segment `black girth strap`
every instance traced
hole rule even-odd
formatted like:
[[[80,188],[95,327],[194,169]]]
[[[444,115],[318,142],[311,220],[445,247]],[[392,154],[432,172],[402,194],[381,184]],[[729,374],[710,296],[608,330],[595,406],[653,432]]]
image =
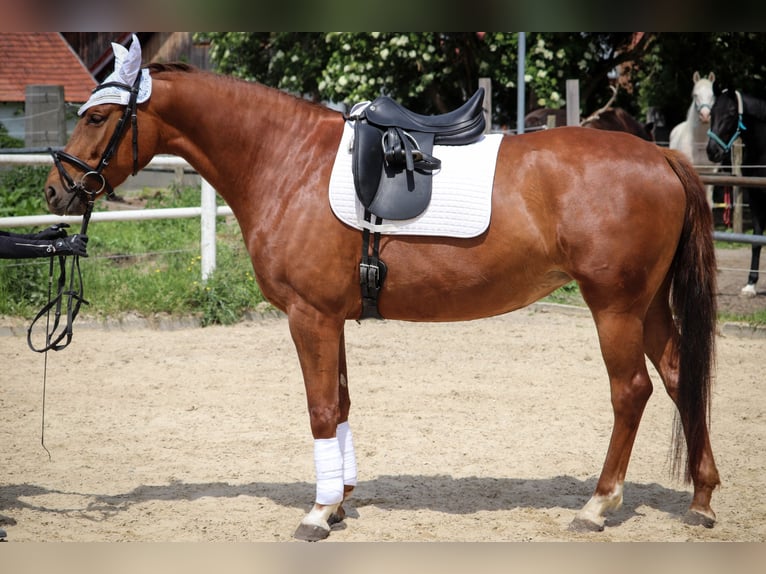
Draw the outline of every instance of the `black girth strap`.
[[[360,282],[362,301],[362,311],[359,319],[376,318],[374,319],[383,319],[378,310],[378,296],[385,280],[387,272],[386,264],[379,258],[379,252],[380,232],[371,232],[369,228],[363,228],[362,257],[359,267],[360,271]],[[370,223],[372,218],[371,213],[365,209],[365,221]],[[375,225],[381,225],[382,219],[375,216]],[[373,240],[370,246],[370,239],[371,234]]]

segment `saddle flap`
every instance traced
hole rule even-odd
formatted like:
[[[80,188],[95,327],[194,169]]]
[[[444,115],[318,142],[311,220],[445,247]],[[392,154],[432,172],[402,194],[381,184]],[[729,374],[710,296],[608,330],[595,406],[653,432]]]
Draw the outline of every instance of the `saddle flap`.
[[[354,127],[352,173],[357,196],[362,204],[367,208],[371,204],[377,192],[383,170],[384,160],[380,130],[361,121],[356,121]]]
[[[384,163],[377,191],[371,203],[366,206],[370,212],[385,219],[394,220],[404,220],[413,218],[421,214],[430,203],[432,190],[432,177],[430,172],[426,172],[416,169],[411,171],[403,168]],[[413,135],[417,141],[420,148],[432,150],[433,146],[433,134],[414,133]]]
[[[386,162],[383,144],[383,130],[358,120],[354,125],[354,137],[352,163],[352,172],[357,196],[362,205],[375,215],[384,219],[399,220],[411,219],[424,211],[430,201],[431,196],[432,182],[430,173],[416,169],[408,169],[406,163],[397,161]],[[433,150],[433,134],[414,133],[410,135],[421,149]]]

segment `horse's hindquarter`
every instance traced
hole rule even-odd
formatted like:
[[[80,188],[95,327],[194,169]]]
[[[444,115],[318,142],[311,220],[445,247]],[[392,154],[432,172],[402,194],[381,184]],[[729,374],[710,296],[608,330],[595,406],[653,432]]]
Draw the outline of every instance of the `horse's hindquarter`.
[[[380,299],[383,316],[400,319],[463,320],[507,312],[532,303],[574,278],[591,286],[623,284],[627,296],[649,280],[658,288],[671,262],[682,226],[685,203],[684,189],[656,145],[622,133],[576,128],[562,128],[521,136],[506,137],[500,149],[494,184],[492,219],[488,231],[475,239],[386,238],[380,255],[389,267],[389,277]]]

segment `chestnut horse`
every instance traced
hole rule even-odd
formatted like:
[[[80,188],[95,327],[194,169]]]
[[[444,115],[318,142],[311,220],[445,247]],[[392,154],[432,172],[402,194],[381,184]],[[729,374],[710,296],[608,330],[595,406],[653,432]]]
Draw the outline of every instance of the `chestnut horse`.
[[[679,412],[674,435],[676,463],[683,463],[694,490],[686,521],[711,527],[716,519],[709,500],[720,481],[707,432],[716,314],[715,264],[711,217],[700,180],[683,157],[627,134],[574,127],[517,136],[505,136],[500,145],[493,186],[491,223],[482,235],[469,239],[383,235],[379,252],[389,268],[378,309],[385,319],[415,321],[464,321],[506,313],[526,306],[574,279],[593,315],[609,379],[614,420],[604,466],[592,496],[571,522],[574,529],[603,530],[606,513],[621,505],[626,471],[642,413],[653,388],[645,357],[653,363]],[[261,291],[270,302],[285,313],[303,374],[315,454],[316,499],[294,534],[298,539],[317,540],[328,536],[332,524],[345,516],[342,504],[356,485],[356,464],[349,424],[350,401],[344,338],[345,321],[359,319],[361,307],[359,263],[363,233],[342,223],[330,210],[328,184],[345,121],[341,113],[268,87],[197,70],[181,64],[151,64],[151,97],[135,98],[140,78],[115,86],[128,94],[123,103],[97,100],[82,112],[65,152],[54,152],[56,163],[47,180],[45,192],[50,210],[57,214],[78,214],[158,153],[184,157],[223,196],[237,218]]]

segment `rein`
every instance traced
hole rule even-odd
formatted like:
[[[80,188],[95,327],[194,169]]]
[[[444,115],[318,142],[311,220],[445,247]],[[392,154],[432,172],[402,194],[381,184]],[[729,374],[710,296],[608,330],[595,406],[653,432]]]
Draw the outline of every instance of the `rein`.
[[[129,119],[132,130],[133,176],[138,172],[138,152],[137,99],[141,76],[140,72],[133,86],[116,82],[103,83],[94,89],[93,93],[108,87],[117,87],[130,92],[130,99],[117,125],[97,166],[93,168],[79,158],[63,151],[56,151],[49,149],[61,180],[73,195],[72,200],[78,196],[87,206],[83,216],[80,234],[86,234],[96,196],[104,190],[110,198],[114,196],[114,190],[102,173],[109,163],[127,130]],[[56,296],[51,298],[54,272],[54,261],[51,257],[48,302],[33,319],[27,331],[27,341],[31,350],[42,353],[50,350],[59,351],[68,346],[72,340],[73,330],[73,323],[83,303],[88,304],[83,295],[83,284],[78,255],[73,254],[67,283],[66,256],[58,256],[60,270],[58,279]],[[35,324],[46,315],[46,328],[45,345],[38,348],[32,343],[32,334]],[[83,175],[77,181],[65,170],[62,162],[66,162],[82,171]],[[101,179],[96,188],[90,188],[86,182],[95,178]],[[66,299],[66,321],[62,324],[61,319],[63,307]],[[50,320],[51,310],[54,310],[53,326]]]
[[[70,344],[73,334],[73,323],[83,303],[90,304],[83,296],[83,285],[78,254],[72,256],[68,286],[67,284],[66,256],[62,255],[58,257],[60,270],[57,282],[57,295],[52,298],[52,285],[54,273],[54,262],[52,257],[50,262],[49,279],[48,302],[38,313],[32,321],[27,332],[27,342],[31,350],[42,353],[51,350],[58,351],[63,349]],[[46,316],[46,329],[45,346],[38,348],[32,343],[32,335],[35,325],[44,316]],[[86,234],[89,221],[93,206],[92,200],[88,205],[82,221],[80,234]],[[60,325],[64,300],[66,300],[66,322]],[[50,322],[50,311],[54,309],[54,318],[52,328]],[[78,283],[75,286],[75,277]]]
[[[738,117],[737,128],[727,144],[716,134],[710,128],[707,132],[708,137],[719,145],[725,152],[729,152],[734,143],[740,136],[742,131],[747,130],[743,122],[743,106],[742,97],[739,91],[734,91],[737,99]]]

